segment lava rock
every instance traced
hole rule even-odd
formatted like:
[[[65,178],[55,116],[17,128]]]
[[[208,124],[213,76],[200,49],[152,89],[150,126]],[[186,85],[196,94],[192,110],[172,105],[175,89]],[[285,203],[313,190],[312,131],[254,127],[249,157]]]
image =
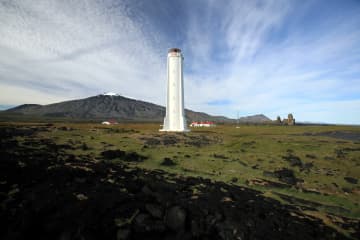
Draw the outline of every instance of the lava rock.
[[[267,177],[271,177],[276,178],[277,176],[278,175],[270,171],[263,171],[263,176]]]
[[[314,155],[310,154],[306,154],[305,157],[312,159],[316,159],[317,157]]]
[[[288,154],[290,155],[284,156],[282,158],[290,163],[290,166],[294,167],[295,166],[301,167],[303,164],[300,158],[299,157],[292,154]]]
[[[329,156],[325,156],[324,159],[327,160],[331,160],[329,161],[335,160],[333,157]]]
[[[163,216],[163,210],[161,206],[156,204],[146,204],[145,207],[146,209],[150,214],[152,216],[155,218],[162,218]]]
[[[171,159],[167,157],[165,157],[162,162],[161,165],[166,166],[175,166],[176,164],[176,162],[175,162]]]
[[[149,188],[150,187],[146,185],[142,187],[141,192],[146,195],[151,196],[155,195],[155,193]]]
[[[349,183],[353,184],[357,184],[358,182],[358,180],[354,178],[350,177],[344,177],[344,181],[345,180]]]
[[[116,238],[118,240],[126,240],[130,238],[131,231],[128,229],[120,229],[117,231]]]
[[[63,126],[61,127],[60,127],[57,129],[64,131],[72,131],[73,129],[74,128]]]
[[[155,138],[143,138],[142,140],[146,141],[144,143],[147,145],[153,146],[160,145],[161,143],[161,141],[159,139]]]
[[[275,173],[279,180],[283,182],[291,185],[295,185],[301,179],[297,179],[295,176],[293,171],[289,169],[283,168],[283,169],[275,171],[274,173]]]
[[[80,193],[81,194],[77,194],[76,197],[77,199],[81,201],[86,200],[89,198],[85,195]]]
[[[257,164],[256,164],[252,166],[252,169],[259,169],[259,165]]]
[[[334,151],[336,155],[337,158],[344,158],[346,153],[345,152],[343,149],[335,149]]]
[[[168,227],[174,231],[179,231],[183,229],[185,224],[186,214],[185,210],[178,206],[173,206],[175,207],[170,208],[167,212],[164,220],[167,227]]]
[[[150,226],[152,222],[149,215],[148,214],[140,213],[135,218],[132,226],[134,231],[134,232],[138,233],[142,233],[147,232],[150,230]]]
[[[214,158],[223,159],[227,159],[229,158],[225,156],[220,154],[214,154],[213,156]]]
[[[83,143],[81,147],[82,150],[86,151],[90,149],[86,143]]]
[[[173,145],[179,142],[179,140],[174,136],[164,136],[163,139],[163,144],[166,145]]]
[[[302,165],[300,169],[301,171],[305,171],[309,172],[312,167],[313,167],[313,163],[306,163]]]
[[[100,154],[106,159],[108,159],[123,158],[126,154],[126,152],[121,150],[106,150],[108,151],[104,151]]]
[[[120,150],[105,150],[107,151],[103,151],[101,154],[105,159],[109,159],[109,160],[117,158],[120,158],[126,161],[133,162],[139,162],[144,161],[147,157],[137,154],[139,153],[134,152],[130,152],[128,153],[124,151]]]
[[[129,161],[136,162],[140,162],[144,161],[147,157],[137,154],[139,153],[133,152],[129,152],[131,153],[127,153],[124,160]]]

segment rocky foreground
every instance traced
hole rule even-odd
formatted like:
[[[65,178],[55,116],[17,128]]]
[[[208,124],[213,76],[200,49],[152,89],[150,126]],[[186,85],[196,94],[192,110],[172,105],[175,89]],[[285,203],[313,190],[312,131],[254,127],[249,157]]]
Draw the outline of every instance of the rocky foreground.
[[[159,171],[147,171],[139,169],[131,169],[125,164],[115,165],[106,160],[106,153],[96,159],[88,155],[79,156],[69,155],[63,151],[70,145],[57,145],[50,140],[33,137],[40,131],[47,131],[47,126],[42,127],[22,128],[11,127],[0,128],[1,139],[0,144],[0,222],[1,226],[0,239],[177,239],[328,239],[348,239],[334,230],[324,225],[320,220],[304,215],[295,208],[264,197],[258,192],[248,189],[200,178],[175,176]],[[140,155],[122,153],[126,161],[142,159]],[[16,136],[26,137],[24,141],[15,140]]]

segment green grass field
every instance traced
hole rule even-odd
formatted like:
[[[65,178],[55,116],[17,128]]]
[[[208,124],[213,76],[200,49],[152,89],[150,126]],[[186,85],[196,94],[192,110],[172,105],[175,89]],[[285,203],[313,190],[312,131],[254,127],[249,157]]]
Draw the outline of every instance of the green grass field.
[[[99,158],[102,151],[119,149],[129,152],[136,152],[149,158],[142,162],[129,162],[128,165],[148,169],[160,169],[173,174],[199,176],[217,181],[221,181],[258,190],[268,197],[274,198],[286,204],[294,204],[308,214],[322,219],[330,224],[338,216],[360,219],[360,183],[352,183],[344,179],[348,177],[355,179],[360,178],[360,128],[349,126],[291,126],[241,125],[237,127],[233,125],[222,125],[212,128],[197,128],[188,133],[164,133],[157,130],[161,127],[157,124],[122,124],[110,126],[105,126],[98,124],[73,124],[55,123],[55,130],[48,132],[39,132],[38,137],[51,139],[60,144],[68,144],[85,147],[67,151],[78,156],[81,161],[81,155],[89,155],[94,158]],[[284,187],[280,187],[273,183],[283,183],[276,177],[263,173],[276,171],[285,168],[292,170],[296,178],[302,180]],[[285,159],[289,156],[300,160],[301,164],[294,165]],[[162,165],[164,158],[170,158],[175,164],[171,166]],[[355,139],[343,137],[339,138],[335,133],[356,136]],[[72,131],[63,131],[59,130],[60,125],[75,129]],[[115,158],[114,162],[122,160]]]

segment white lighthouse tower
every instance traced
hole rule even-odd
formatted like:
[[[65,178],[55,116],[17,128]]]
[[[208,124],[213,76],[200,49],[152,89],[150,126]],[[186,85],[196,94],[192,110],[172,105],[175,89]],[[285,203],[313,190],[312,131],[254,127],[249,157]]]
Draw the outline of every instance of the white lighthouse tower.
[[[176,48],[172,48],[168,51],[167,60],[167,96],[166,115],[164,119],[163,129],[159,131],[178,132],[186,132],[190,130],[187,127],[185,115],[184,110],[184,96],[183,73],[183,57],[180,49]]]

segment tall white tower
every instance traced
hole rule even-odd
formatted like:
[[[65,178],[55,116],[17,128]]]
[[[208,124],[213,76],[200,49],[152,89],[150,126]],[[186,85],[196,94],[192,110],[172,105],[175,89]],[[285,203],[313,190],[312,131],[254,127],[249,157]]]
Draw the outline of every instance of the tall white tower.
[[[166,115],[164,119],[163,129],[159,131],[180,132],[185,132],[190,130],[187,127],[185,115],[184,110],[184,99],[183,76],[183,57],[180,49],[176,48],[172,48],[168,51],[167,60],[167,79],[168,77],[167,86],[167,96]]]

